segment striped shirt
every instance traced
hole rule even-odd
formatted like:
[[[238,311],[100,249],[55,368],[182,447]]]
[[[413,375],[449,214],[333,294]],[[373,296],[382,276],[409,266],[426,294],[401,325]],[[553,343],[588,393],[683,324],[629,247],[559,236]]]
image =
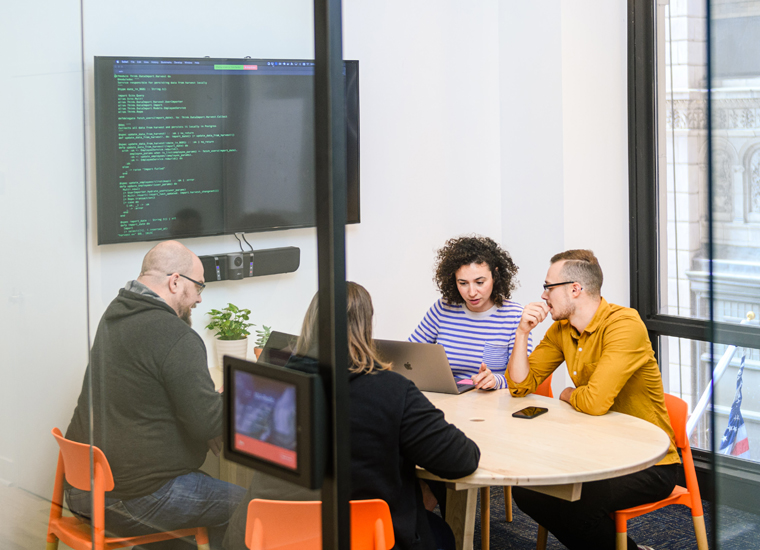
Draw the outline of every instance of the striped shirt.
[[[412,342],[441,344],[444,348],[454,375],[457,380],[468,379],[479,372],[481,363],[485,363],[495,376],[497,389],[507,388],[507,384],[504,373],[514,346],[515,334],[524,308],[520,304],[508,300],[500,307],[494,306],[485,312],[473,312],[466,308],[464,304],[449,304],[439,299],[430,309],[414,332],[408,339]],[[532,341],[529,336],[528,353],[532,352]]]

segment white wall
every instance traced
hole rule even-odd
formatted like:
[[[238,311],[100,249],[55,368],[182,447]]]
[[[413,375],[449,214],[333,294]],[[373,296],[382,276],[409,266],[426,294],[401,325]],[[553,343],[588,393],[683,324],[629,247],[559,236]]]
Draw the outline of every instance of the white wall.
[[[550,254],[572,246],[592,247],[599,255],[606,274],[605,295],[619,303],[627,303],[627,195],[625,149],[625,3],[548,0],[544,3],[482,1],[477,3],[404,1],[368,2],[349,0],[344,3],[344,56],[360,60],[362,223],[347,229],[348,276],[368,287],[375,300],[377,337],[405,338],[437,296],[432,279],[433,253],[451,236],[474,232],[502,239],[521,268],[518,301],[537,300]],[[83,0],[83,55],[80,48],[79,2],[36,1],[12,6],[13,12],[0,22],[0,40],[6,51],[24,51],[28,57],[1,76],[0,87],[5,131],[0,138],[0,220],[3,266],[0,286],[9,297],[0,310],[3,386],[0,422],[0,478],[43,495],[49,494],[56,453],[48,429],[68,425],[87,360],[88,314],[92,333],[104,309],[124,282],[135,277],[149,244],[96,246],[95,233],[92,86],[92,55],[312,57],[313,45],[310,0],[189,2],[177,0],[123,2]],[[195,315],[197,328],[211,349],[211,339],[202,328],[204,311],[231,301],[254,310],[252,321],[295,332],[316,284],[315,232],[311,229],[250,235],[254,248],[296,245],[302,250],[302,266],[295,274],[210,284]],[[234,251],[238,245],[232,236],[186,240],[186,244],[198,254]],[[27,270],[7,270],[7,258],[19,258]],[[55,268],[34,267],[39,257]],[[84,172],[88,175],[86,210]],[[84,91],[80,61],[84,59]]]
[[[591,248],[600,260],[605,276],[603,295],[611,302],[629,306],[626,48],[626,3],[596,0],[546,0],[542,2],[510,2],[501,4],[500,30],[502,205],[503,242],[519,266],[521,286],[514,296],[523,304],[540,299],[541,288],[552,254],[572,248]],[[552,383],[555,394],[572,383],[566,373],[555,376]],[[550,324],[548,319],[533,334],[534,344],[541,338]]]
[[[562,74],[564,221],[565,248],[588,248],[593,250],[599,259],[605,276],[603,294],[608,301],[626,306],[630,304],[629,281],[627,91],[627,3],[596,0],[562,0]]]
[[[434,253],[449,237],[475,232],[498,239],[501,233],[499,143],[498,16],[497,1],[465,3],[452,0],[436,3],[432,10],[429,2],[345,2],[344,7],[344,51],[346,58],[360,59],[361,131],[362,223],[347,230],[348,277],[366,286],[374,298],[377,337],[406,339],[438,296],[432,279]]]

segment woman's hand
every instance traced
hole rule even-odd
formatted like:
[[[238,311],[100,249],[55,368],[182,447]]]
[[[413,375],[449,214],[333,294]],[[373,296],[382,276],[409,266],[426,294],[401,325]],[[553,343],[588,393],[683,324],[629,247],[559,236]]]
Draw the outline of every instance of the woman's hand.
[[[481,363],[480,370],[478,374],[472,376],[471,378],[473,382],[477,389],[494,389],[496,386],[496,381],[495,377],[491,371],[486,365],[485,363]]]

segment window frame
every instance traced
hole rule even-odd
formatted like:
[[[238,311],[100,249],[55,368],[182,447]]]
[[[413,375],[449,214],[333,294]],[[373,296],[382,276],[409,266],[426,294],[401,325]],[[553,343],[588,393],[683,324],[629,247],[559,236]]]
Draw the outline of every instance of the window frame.
[[[658,150],[656,91],[656,0],[629,0],[628,47],[629,200],[630,292],[631,306],[637,310],[651,334],[754,348],[760,340],[760,327],[668,315],[658,312],[658,208],[657,170]],[[708,115],[708,150],[710,146],[711,123]],[[708,95],[708,110],[711,101]],[[708,165],[711,160],[708,154]]]

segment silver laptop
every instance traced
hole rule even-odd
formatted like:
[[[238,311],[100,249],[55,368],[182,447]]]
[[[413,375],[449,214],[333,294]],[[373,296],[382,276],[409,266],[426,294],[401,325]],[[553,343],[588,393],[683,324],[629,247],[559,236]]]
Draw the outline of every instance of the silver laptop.
[[[415,383],[420,390],[448,394],[459,394],[476,388],[469,379],[458,383],[454,377],[444,349],[440,344],[431,344],[402,341],[380,340],[376,338],[375,343],[382,360],[392,362],[392,370],[404,376]]]

